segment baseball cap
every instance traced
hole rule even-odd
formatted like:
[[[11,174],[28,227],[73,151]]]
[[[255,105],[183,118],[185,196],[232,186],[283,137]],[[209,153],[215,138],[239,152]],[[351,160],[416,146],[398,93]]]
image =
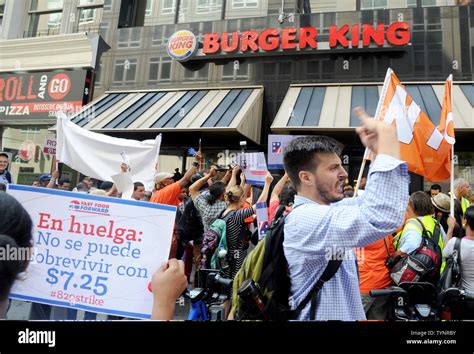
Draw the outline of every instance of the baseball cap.
[[[113,186],[113,182],[107,181],[103,181],[100,185],[99,189],[103,190],[107,190],[112,188]]]
[[[49,179],[49,180],[53,177],[49,174],[43,174],[45,175],[41,175],[39,178],[40,181]]]
[[[167,172],[161,172],[157,174],[156,174],[154,178],[154,182],[155,184],[159,184],[161,182],[165,179],[169,178],[173,178],[174,174]]]

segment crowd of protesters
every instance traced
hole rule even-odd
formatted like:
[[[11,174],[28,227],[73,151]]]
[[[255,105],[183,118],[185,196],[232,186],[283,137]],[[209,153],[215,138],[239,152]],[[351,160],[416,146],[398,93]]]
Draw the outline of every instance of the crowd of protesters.
[[[315,320],[348,320],[387,319],[388,301],[369,297],[370,290],[386,288],[394,284],[386,260],[392,257],[405,257],[415,252],[422,242],[422,229],[429,229],[432,233],[437,223],[442,226],[438,243],[446,258],[452,253],[455,238],[462,238],[462,286],[470,290],[474,289],[474,259],[471,250],[474,246],[474,208],[470,206],[470,184],[460,177],[454,181],[454,217],[450,216],[450,195],[443,193],[440,185],[432,185],[430,191],[408,194],[409,181],[406,164],[400,160],[397,138],[394,129],[381,122],[368,119],[363,112],[359,112],[363,125],[357,131],[364,145],[376,154],[368,175],[362,180],[358,191],[349,183],[340,159],[341,145],[332,138],[317,136],[295,138],[286,148],[284,154],[285,174],[274,177],[268,172],[262,189],[248,185],[239,165],[231,165],[227,171],[213,165],[206,171],[200,171],[202,157],[199,151],[191,167],[182,175],[177,168],[174,173],[156,171],[153,189],[149,191],[141,181],[133,181],[133,193],[128,196],[122,195],[114,183],[107,181],[99,183],[88,176],[83,178],[72,191],[176,206],[177,210],[169,261],[161,266],[154,275],[152,281],[153,289],[160,288],[160,292],[154,291],[155,299],[152,319],[172,319],[175,300],[194,278],[196,286],[197,271],[207,264],[201,253],[203,235],[217,219],[225,219],[227,243],[232,259],[223,273],[223,277],[234,278],[247,254],[257,242],[256,202],[268,202],[268,218],[271,223],[278,208],[284,206],[286,215],[284,247],[291,284],[292,302],[295,306],[307,296],[325,269],[328,249],[343,247],[352,255],[355,248],[363,248],[358,261],[343,261],[336,275],[320,290]],[[4,301],[17,273],[25,268],[25,263],[6,266],[2,260],[0,270],[1,289],[0,300]],[[71,189],[71,181],[60,177],[59,171],[55,171],[50,175],[42,175],[32,185],[44,188],[53,188],[66,191]],[[0,244],[22,244],[30,242],[27,235],[32,227],[26,219],[24,229],[13,232],[1,230]],[[1,216],[4,220],[5,212],[18,209],[18,217],[24,214],[23,209],[3,194],[0,199]],[[4,185],[12,182],[8,169],[8,154],[0,154],[0,182]],[[307,320],[311,317],[309,304],[300,314],[299,319]],[[126,174],[129,167],[123,164],[116,169]],[[86,314],[86,318],[95,318],[95,314]],[[71,312],[68,316],[75,319],[76,313]]]

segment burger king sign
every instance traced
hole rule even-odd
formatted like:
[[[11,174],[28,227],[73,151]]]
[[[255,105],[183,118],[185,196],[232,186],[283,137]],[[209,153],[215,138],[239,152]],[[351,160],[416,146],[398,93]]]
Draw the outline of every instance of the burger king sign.
[[[174,33],[169,40],[167,47],[167,52],[170,57],[175,60],[180,61],[186,61],[190,59],[196,52],[198,48],[198,44],[197,39],[193,33],[187,30],[181,30]]]

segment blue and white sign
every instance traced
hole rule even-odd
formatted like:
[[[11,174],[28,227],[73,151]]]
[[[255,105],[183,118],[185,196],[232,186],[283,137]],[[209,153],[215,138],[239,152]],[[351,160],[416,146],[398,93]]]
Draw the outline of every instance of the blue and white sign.
[[[268,211],[266,202],[261,202],[256,204],[256,214],[258,226],[258,237],[260,241],[266,234],[269,225],[268,224]]]
[[[284,169],[283,158],[283,151],[286,146],[295,138],[300,136],[290,135],[278,135],[270,134],[268,137],[268,168],[273,170],[274,169]]]
[[[34,246],[30,264],[24,276],[16,282],[11,292],[11,298],[126,317],[150,319],[153,297],[147,286],[154,272],[168,257],[171,244],[176,208],[171,206],[26,186],[10,185],[7,192],[13,196],[26,208],[33,220],[34,226]]]
[[[263,152],[258,152],[254,153],[241,153],[237,155],[237,162],[240,166],[245,176],[246,182],[247,183],[254,186],[258,186],[262,187],[265,183],[265,179],[268,172],[265,157]]]

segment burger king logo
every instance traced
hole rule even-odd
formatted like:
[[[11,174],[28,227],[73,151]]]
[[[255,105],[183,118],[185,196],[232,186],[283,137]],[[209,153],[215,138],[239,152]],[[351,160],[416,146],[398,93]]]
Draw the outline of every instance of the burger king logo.
[[[190,59],[196,52],[198,48],[198,44],[197,39],[193,33],[187,30],[180,30],[172,35],[168,43],[167,48],[167,52],[170,57],[175,60],[180,61],[185,61]]]

